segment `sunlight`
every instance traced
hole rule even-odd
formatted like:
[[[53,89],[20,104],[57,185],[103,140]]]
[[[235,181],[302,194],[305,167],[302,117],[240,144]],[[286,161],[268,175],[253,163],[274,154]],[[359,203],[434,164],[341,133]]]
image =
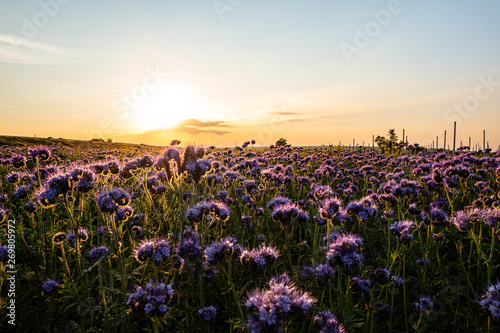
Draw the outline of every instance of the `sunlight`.
[[[138,104],[133,113],[133,117],[134,127],[140,130],[148,130],[160,128],[169,128],[174,126],[187,119],[198,118],[204,114],[202,106],[199,97],[194,94],[188,89],[179,85],[175,85],[170,83],[166,83],[156,89],[150,91],[145,99]]]

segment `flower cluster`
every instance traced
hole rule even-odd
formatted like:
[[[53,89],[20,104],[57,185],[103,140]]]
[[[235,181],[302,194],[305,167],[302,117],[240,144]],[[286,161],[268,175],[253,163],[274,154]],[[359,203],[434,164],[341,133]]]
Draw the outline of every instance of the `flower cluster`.
[[[94,263],[98,261],[102,258],[106,256],[108,254],[109,250],[106,246],[101,246],[95,247],[90,251],[89,255],[91,259],[92,259]]]
[[[229,236],[218,241],[215,241],[205,248],[204,257],[209,265],[214,265],[223,260],[225,256],[229,257],[234,255],[234,257],[240,256],[243,250],[239,244],[238,245],[237,239],[231,236]]]
[[[51,296],[57,292],[59,287],[59,285],[56,281],[52,280],[48,279],[50,280],[45,281],[42,286],[43,292],[42,290],[43,295],[47,296]]]
[[[78,230],[78,234],[79,242],[85,242],[88,238],[88,233],[87,229],[83,228],[79,228]],[[66,235],[66,239],[71,247],[74,247],[75,245],[75,234],[74,232],[70,232]]]
[[[274,264],[279,255],[279,253],[275,247],[269,247],[264,244],[261,244],[260,247],[250,250],[245,250],[241,253],[240,258],[242,263],[249,263],[251,267],[257,270],[262,271],[268,266]]]
[[[303,210],[297,205],[293,203],[286,203],[275,206],[271,214],[274,221],[279,221],[283,225],[287,225],[291,223],[292,219],[296,218],[300,223],[304,223],[308,220],[309,216],[308,212]]]
[[[344,233],[337,236],[330,245],[327,250],[326,257],[327,262],[331,265],[338,265],[347,273],[353,272],[360,268],[363,262],[363,256],[360,252],[361,246],[364,242],[360,236],[348,233]]]
[[[145,314],[150,317],[163,317],[167,312],[168,308],[167,306],[173,295],[174,291],[169,283],[167,286],[163,283],[160,282],[156,283],[149,283],[143,288],[139,286],[135,286],[136,291],[129,296],[127,303],[134,314]]]
[[[214,320],[217,314],[217,310],[216,307],[212,306],[208,306],[201,308],[198,312],[199,314],[205,322],[210,322]]]
[[[314,318],[314,326],[318,329],[320,333],[343,333],[347,332],[343,326],[339,321],[335,315],[328,310],[321,310]]]
[[[400,221],[392,223],[389,228],[392,234],[398,237],[399,241],[404,244],[409,244],[413,239],[413,231],[416,227],[416,223],[411,221],[409,221],[403,220],[405,221]]]
[[[420,298],[418,302],[415,303],[415,306],[418,311],[423,314],[427,314],[428,315],[434,306],[434,304],[431,299],[430,297],[424,296]]]
[[[285,274],[271,278],[269,285],[269,289],[257,290],[250,292],[245,303],[248,313],[248,327],[251,332],[255,332],[276,331],[290,320],[303,320],[306,316],[313,305],[317,301],[307,292],[303,292],[294,285],[288,276]]]
[[[229,218],[230,214],[230,209],[225,203],[219,202],[208,201],[204,201],[199,203],[188,209],[186,213],[186,217],[189,221],[194,223],[198,223],[202,222],[204,216],[207,216],[212,213],[214,217],[220,219],[221,221],[225,221]]]
[[[485,310],[489,316],[491,316],[495,321],[500,321],[500,282],[495,285],[490,285],[485,294],[481,295],[481,301],[479,302],[483,310]]]
[[[144,263],[148,259],[152,259],[155,265],[159,265],[170,257],[171,251],[169,242],[165,239],[159,238],[160,239],[143,240],[137,247],[134,251],[133,255],[140,263]]]

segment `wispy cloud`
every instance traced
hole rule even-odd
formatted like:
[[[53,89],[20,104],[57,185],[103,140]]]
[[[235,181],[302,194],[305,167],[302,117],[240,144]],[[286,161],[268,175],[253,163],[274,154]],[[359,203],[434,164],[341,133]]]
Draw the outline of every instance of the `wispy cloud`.
[[[153,136],[160,137],[168,135],[177,134],[200,135],[200,134],[211,135],[215,135],[219,136],[227,134],[232,132],[225,130],[234,127],[226,122],[220,121],[204,121],[196,119],[187,119],[174,126],[167,128],[161,128],[149,130],[140,133],[141,136]]]
[[[31,40],[8,34],[0,33],[0,63],[10,63],[19,64],[40,65],[62,63],[70,63],[75,56],[71,51],[65,48],[43,42]]]

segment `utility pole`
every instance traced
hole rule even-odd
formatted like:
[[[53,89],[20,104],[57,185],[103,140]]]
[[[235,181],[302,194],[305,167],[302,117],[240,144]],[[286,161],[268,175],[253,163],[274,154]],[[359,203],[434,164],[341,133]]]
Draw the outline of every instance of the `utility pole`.
[[[454,132],[453,147],[453,152],[455,151],[456,135],[456,120],[454,123]]]
[[[446,136],[447,132],[445,129],[444,134],[444,145],[443,148],[444,146],[444,151],[446,151]]]
[[[485,134],[485,130],[483,130],[483,156],[485,156],[486,152],[486,145]]]

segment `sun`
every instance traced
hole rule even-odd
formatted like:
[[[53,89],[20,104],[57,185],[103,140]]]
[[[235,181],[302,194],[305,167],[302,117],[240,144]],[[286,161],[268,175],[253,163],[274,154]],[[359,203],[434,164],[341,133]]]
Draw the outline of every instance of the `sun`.
[[[166,83],[153,90],[148,92],[144,99],[137,104],[133,111],[133,122],[135,127],[142,131],[163,128],[170,128],[178,124],[184,120],[194,118],[198,118],[203,115],[203,108],[199,97],[194,90],[183,86],[170,83]]]

